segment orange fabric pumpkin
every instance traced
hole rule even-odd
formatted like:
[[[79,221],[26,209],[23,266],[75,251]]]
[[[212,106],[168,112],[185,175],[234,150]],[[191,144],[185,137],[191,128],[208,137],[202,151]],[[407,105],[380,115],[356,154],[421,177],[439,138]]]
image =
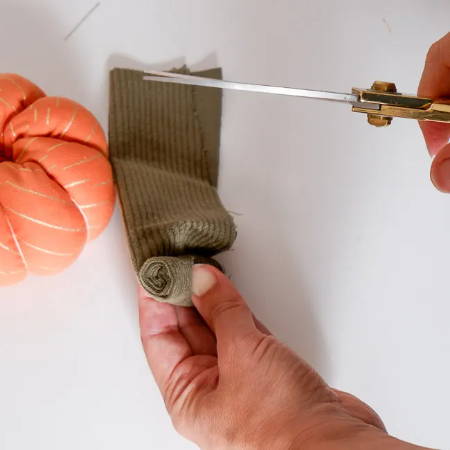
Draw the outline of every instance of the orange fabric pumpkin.
[[[79,104],[64,98],[48,97],[35,85],[20,76],[11,74],[0,74],[0,284],[11,284],[22,280],[28,272],[44,275],[59,272],[71,264],[77,257],[87,241],[96,237],[106,226],[112,214],[115,199],[111,168],[107,156],[107,146],[105,136],[99,124],[92,114]]]

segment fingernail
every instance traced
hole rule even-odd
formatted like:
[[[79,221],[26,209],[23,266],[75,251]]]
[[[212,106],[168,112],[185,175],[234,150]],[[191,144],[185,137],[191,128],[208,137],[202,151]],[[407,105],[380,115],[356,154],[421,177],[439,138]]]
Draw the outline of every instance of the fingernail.
[[[450,159],[448,158],[437,163],[431,172],[431,179],[435,187],[439,190],[443,192],[450,192]]]
[[[193,267],[192,282],[192,290],[193,294],[200,297],[204,295],[213,288],[217,281],[214,275],[211,271],[207,269],[205,265],[196,265]]]

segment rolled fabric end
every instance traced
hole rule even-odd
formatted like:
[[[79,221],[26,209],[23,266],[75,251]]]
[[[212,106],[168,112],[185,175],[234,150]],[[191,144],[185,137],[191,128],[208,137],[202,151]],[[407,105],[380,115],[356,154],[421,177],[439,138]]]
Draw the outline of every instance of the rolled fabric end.
[[[142,286],[155,300],[179,306],[188,307],[193,306],[192,299],[192,269],[195,264],[207,264],[212,265],[221,270],[223,269],[218,262],[211,258],[197,255],[183,255],[181,256],[166,256],[154,257],[147,259],[140,269],[138,276]]]

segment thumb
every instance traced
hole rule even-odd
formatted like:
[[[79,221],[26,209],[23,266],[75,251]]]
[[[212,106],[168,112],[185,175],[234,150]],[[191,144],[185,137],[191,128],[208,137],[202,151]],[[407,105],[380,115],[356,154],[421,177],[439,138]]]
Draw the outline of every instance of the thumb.
[[[226,276],[214,267],[207,265],[195,265],[193,269],[192,286],[194,304],[201,315],[216,335],[219,354],[220,349],[225,342],[237,341],[254,333],[259,334],[249,307]]]
[[[447,144],[439,151],[435,157],[432,162],[430,174],[431,179],[435,187],[442,192],[449,193],[450,191],[450,144]]]

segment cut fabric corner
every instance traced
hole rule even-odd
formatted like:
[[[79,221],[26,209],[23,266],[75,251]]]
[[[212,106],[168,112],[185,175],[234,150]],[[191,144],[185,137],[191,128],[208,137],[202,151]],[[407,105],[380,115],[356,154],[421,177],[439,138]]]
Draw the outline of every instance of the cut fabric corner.
[[[220,265],[211,257],[230,248],[236,237],[236,229],[233,219],[223,207],[216,189],[218,177],[222,94],[218,89],[163,83],[143,80],[144,72],[127,69],[113,69],[110,75],[110,113],[109,117],[110,153],[127,232],[132,262],[143,287],[156,300],[182,306],[192,306],[191,278],[193,265],[198,263],[211,264],[221,269]],[[221,78],[221,69],[213,69],[195,74],[210,77]],[[176,72],[191,73],[187,67],[183,67]]]

